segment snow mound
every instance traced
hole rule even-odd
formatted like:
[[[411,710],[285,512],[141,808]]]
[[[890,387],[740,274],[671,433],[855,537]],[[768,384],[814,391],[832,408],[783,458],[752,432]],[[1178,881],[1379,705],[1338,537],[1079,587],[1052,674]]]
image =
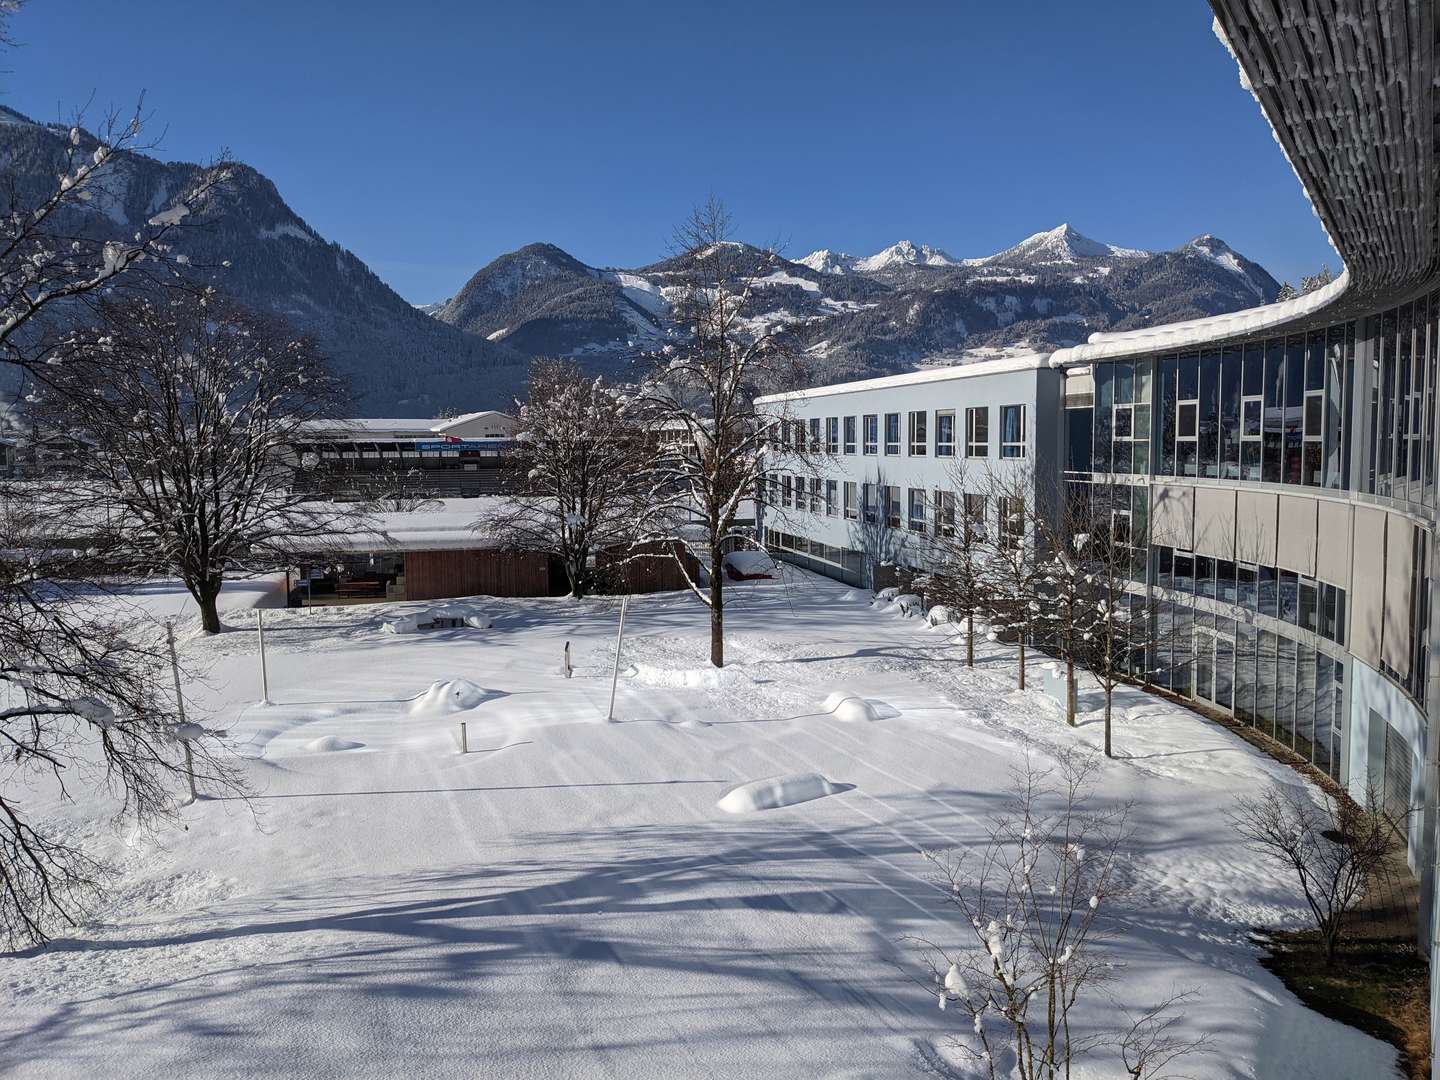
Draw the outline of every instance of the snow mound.
[[[734,666],[721,669],[712,667],[681,669],[665,668],[649,664],[640,663],[633,666],[625,673],[632,681],[651,686],[673,688],[713,689],[718,688],[738,671]]]
[[[906,618],[924,613],[923,601],[919,596],[912,594],[905,594],[896,597],[893,603],[895,611],[901,616]]]
[[[950,623],[956,620],[952,611],[947,605],[940,604],[932,607],[926,615],[926,621],[928,626],[937,626]]]
[[[362,742],[342,738],[332,735],[327,735],[313,740],[305,744],[305,750],[313,752],[330,752],[343,751],[361,748],[366,744]]]
[[[870,599],[868,594],[861,591],[848,589],[839,594],[838,599],[841,601],[852,602]]]
[[[819,773],[810,772],[776,776],[741,784],[726,791],[717,803],[719,809],[732,814],[746,813],[783,807],[850,790],[853,785],[835,784]]]
[[[876,592],[876,599],[881,600],[890,601],[896,599],[899,595],[899,589],[896,587],[887,587]]]
[[[881,702],[872,701],[846,690],[840,690],[832,693],[826,698],[822,706],[822,712],[833,715],[836,719],[846,722],[872,722],[882,719],[887,711],[893,714],[892,710]]]
[[[491,629],[494,622],[488,613],[480,609],[451,605],[403,615],[383,623],[382,632],[390,634],[412,634],[424,629],[444,629],[464,626],[476,629]]]
[[[412,714],[445,714],[469,710],[477,707],[489,696],[486,690],[464,679],[453,679],[436,682],[412,700],[409,710]]]

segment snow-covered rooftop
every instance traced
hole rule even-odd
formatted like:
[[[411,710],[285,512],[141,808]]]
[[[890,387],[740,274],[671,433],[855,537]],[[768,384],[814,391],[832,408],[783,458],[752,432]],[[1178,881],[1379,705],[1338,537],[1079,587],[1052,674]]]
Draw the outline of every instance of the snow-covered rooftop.
[[[1340,298],[1350,285],[1349,271],[1343,271],[1334,281],[1323,287],[1288,300],[1205,318],[1172,323],[1131,331],[1091,334],[1087,343],[1057,350],[1050,357],[1051,365],[1057,367],[1085,364],[1112,358],[1173,349],[1191,348],[1244,335],[1262,333],[1314,314]]]
[[[1016,357],[966,363],[958,363],[894,375],[816,387],[763,396],[754,399],[756,404],[783,403],[833,395],[943,382],[968,378],[1038,369],[1047,363],[1049,354],[1039,352]],[[943,358],[935,363],[945,365]]]

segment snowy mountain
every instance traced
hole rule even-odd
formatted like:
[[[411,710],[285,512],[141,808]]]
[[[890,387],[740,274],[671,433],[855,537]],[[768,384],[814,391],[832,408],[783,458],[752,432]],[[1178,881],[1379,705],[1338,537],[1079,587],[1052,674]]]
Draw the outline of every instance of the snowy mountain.
[[[957,261],[938,249],[923,245],[916,245],[907,240],[902,240],[872,256],[857,260],[853,268],[859,272],[877,272],[900,267],[924,266],[929,267],[942,267],[958,265]]]
[[[1032,236],[996,255],[960,261],[935,248],[902,242],[864,259],[826,248],[764,272],[753,288],[749,316],[757,329],[785,328],[809,363],[805,378],[813,383],[905,370],[943,358],[1000,356],[1017,348],[1046,349],[1076,344],[1095,331],[1130,328],[1233,311],[1273,299],[1279,286],[1263,269],[1211,236],[1202,236],[1172,251],[1154,253],[1095,241],[1064,225]],[[667,288],[686,264],[675,258],[631,270],[588,267],[553,245],[530,245],[486,265],[446,306],[438,317],[531,356],[570,355],[589,367],[623,377],[664,330]],[[737,244],[735,255],[760,267],[764,252]]]
[[[1209,234],[1204,234],[1184,245],[1181,251],[1187,254],[1197,255],[1210,260],[1235,274],[1260,298],[1257,302],[1265,302],[1274,294],[1269,290],[1274,279],[1258,264],[1233,251],[1225,242]]]
[[[798,265],[805,266],[820,273],[839,274],[852,272],[858,260],[855,256],[840,252],[834,252],[828,249],[820,249],[796,261]]]
[[[961,265],[961,263],[939,249],[924,245],[917,245],[908,240],[902,240],[869,257],[858,257],[825,249],[818,250],[796,261],[798,265],[802,265],[821,273],[836,274],[859,273],[874,273],[913,267],[945,267]]]
[[[1062,264],[1094,259],[1142,259],[1151,256],[1151,252],[1120,247],[1090,239],[1066,223],[1049,230],[1033,234],[1012,247],[988,257],[967,261],[966,265],[1014,265],[1029,266]]]
[[[360,415],[430,416],[444,407],[505,407],[522,391],[530,358],[570,356],[590,371],[625,380],[663,339],[668,315],[667,290],[687,267],[679,257],[632,269],[589,266],[553,244],[535,243],[493,259],[441,305],[409,305],[352,254],[318,234],[288,207],[270,180],[241,164],[203,229],[186,229],[181,240],[198,276],[252,306],[276,313],[317,338],[351,381]],[[1076,344],[1095,331],[1133,328],[1237,310],[1274,299],[1279,285],[1262,267],[1205,234],[1172,251],[1152,253],[1095,241],[1064,224],[983,258],[958,259],[934,247],[901,241],[868,258],[826,249],[763,269],[746,312],[756,330],[784,328],[809,365],[802,378],[813,384],[905,370],[935,362]],[[104,236],[133,232],[191,177],[198,166],[127,154],[105,188],[67,224],[78,234]],[[25,200],[53,185],[63,133],[0,107],[0,167]],[[768,257],[757,248],[737,243],[731,255],[758,269]]]
[[[524,356],[435,320],[400,297],[351,252],[319,235],[287,205],[271,181],[248,165],[235,164],[232,181],[222,190],[199,227],[182,229],[176,245],[191,260],[193,277],[219,287],[246,305],[281,316],[299,330],[317,338],[340,372],[350,379],[355,408],[363,415],[432,416],[443,407],[459,403],[498,404],[522,387],[527,363]],[[110,172],[94,188],[89,204],[80,204],[61,226],[77,235],[107,237],[133,233],[197,172],[195,164],[162,162],[140,153],[118,155]],[[66,129],[40,124],[0,105],[0,172],[27,206],[54,184]]]

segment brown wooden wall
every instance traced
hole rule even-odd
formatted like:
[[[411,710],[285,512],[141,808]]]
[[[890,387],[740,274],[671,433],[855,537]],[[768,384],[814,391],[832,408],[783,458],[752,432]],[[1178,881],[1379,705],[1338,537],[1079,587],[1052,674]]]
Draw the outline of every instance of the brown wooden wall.
[[[408,551],[405,556],[405,594],[408,599],[441,599],[476,595],[505,596],[545,596],[553,594],[548,555],[535,553],[475,549],[469,550]]]
[[[614,594],[627,593],[632,594],[685,589],[689,587],[684,574],[671,553],[675,549],[683,549],[683,545],[669,545],[654,543],[631,549],[605,549],[596,554],[597,569],[607,570],[605,590]],[[699,563],[687,550],[682,553],[691,581],[698,581]]]

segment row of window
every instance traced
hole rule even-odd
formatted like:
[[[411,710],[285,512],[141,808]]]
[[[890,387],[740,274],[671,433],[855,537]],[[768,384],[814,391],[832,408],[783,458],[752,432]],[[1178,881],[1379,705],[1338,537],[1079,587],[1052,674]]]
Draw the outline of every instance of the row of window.
[[[903,444],[911,458],[932,454],[938,458],[956,457],[956,414],[954,410],[936,410],[932,429],[930,411],[915,411],[812,419],[777,423],[777,441],[781,447],[838,455],[880,455],[900,456]],[[1026,405],[1001,405],[999,457],[1009,459],[1026,457]],[[965,408],[963,457],[986,458],[990,451],[990,406]],[[902,418],[905,424],[902,444]]]
[[[1365,482],[1369,493],[1435,506],[1435,445],[1436,387],[1440,374],[1440,291],[1375,316],[1373,365],[1377,373],[1369,401],[1371,428],[1370,463]]]
[[[1156,682],[1174,692],[1234,713],[1238,720],[1258,727],[1333,777],[1339,777],[1344,695],[1344,663],[1301,643],[1245,623],[1178,604],[1158,604],[1156,640],[1161,643],[1151,660]]]
[[[1356,326],[1350,323],[1311,333],[1189,353],[1095,365],[1091,461],[1071,462],[1070,468],[1104,473],[1221,478],[1344,489],[1348,482],[1348,434],[1346,430]]]
[[[1183,594],[1213,599],[1292,624],[1341,645],[1345,644],[1346,610],[1346,590],[1335,585],[1279,568],[1220,559],[1157,545],[1153,548],[1156,567],[1154,582],[1160,588]]]
[[[833,480],[784,474],[769,474],[766,503],[819,516],[842,517],[847,520],[947,538],[955,536],[957,520],[963,521],[977,539],[987,533],[987,496],[980,494],[936,489],[932,492],[922,488]],[[1025,527],[1024,499],[999,497],[998,535],[1011,547],[1023,542]],[[957,512],[963,512],[963,519],[957,519]]]

